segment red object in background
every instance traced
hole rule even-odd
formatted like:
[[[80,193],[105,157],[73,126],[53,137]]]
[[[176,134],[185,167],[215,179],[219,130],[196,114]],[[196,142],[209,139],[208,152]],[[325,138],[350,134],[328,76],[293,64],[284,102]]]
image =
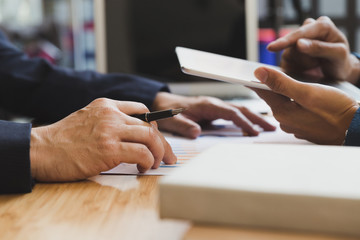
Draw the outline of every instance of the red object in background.
[[[273,65],[278,65],[277,60],[276,53],[270,52],[266,49],[267,45],[273,41],[276,40],[276,34],[274,29],[268,28],[262,28],[264,29],[259,29],[258,35],[259,39],[258,38],[259,46],[259,61],[262,63]],[[286,35],[292,31],[292,29],[286,28],[282,29],[280,29],[279,33],[279,37],[282,37]]]
[[[25,48],[25,52],[27,53],[29,57],[33,58],[34,57],[39,57],[48,60],[51,64],[56,64],[59,59],[60,59],[61,53],[60,49],[51,43],[47,41],[40,41],[33,44],[32,44]]]

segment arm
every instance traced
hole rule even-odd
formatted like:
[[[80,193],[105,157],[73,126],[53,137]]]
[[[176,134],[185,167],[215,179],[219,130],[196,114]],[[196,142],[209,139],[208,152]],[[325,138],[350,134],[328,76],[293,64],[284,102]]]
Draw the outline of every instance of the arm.
[[[273,51],[279,51],[284,50],[281,61],[281,66],[286,73],[305,74],[309,74],[331,80],[345,80],[357,85],[360,75],[360,62],[355,56],[350,53],[349,45],[347,39],[328,17],[321,17],[316,20],[312,19],[307,19],[301,27],[293,32],[273,42],[268,45],[268,50]]]
[[[104,97],[117,100],[143,102],[149,109],[156,110],[178,107],[186,107],[189,111],[173,119],[165,120],[160,123],[160,128],[169,131],[193,138],[199,136],[201,128],[198,123],[202,121],[211,121],[221,117],[233,121],[251,135],[259,135],[253,124],[258,124],[266,130],[272,131],[275,128],[258,115],[243,107],[227,104],[218,99],[206,97],[197,97],[189,98],[168,93],[167,85],[133,75],[121,74],[101,74],[89,71],[79,72],[54,66],[41,59],[30,59],[10,44],[5,38],[0,36],[0,76],[3,86],[0,90],[0,103],[2,107],[12,112],[23,114],[33,117],[38,121],[47,123],[56,121],[85,106],[96,98]]]
[[[85,72],[79,72],[54,66],[41,59],[29,59],[23,53],[12,46],[5,38],[0,36],[0,76],[3,86],[0,90],[0,103],[2,107],[13,112],[27,115],[35,118],[40,122],[54,122],[85,106],[95,99],[102,97],[118,100],[142,102],[150,109],[155,110],[178,107],[185,107],[189,109],[186,113],[173,119],[162,121],[160,125],[161,129],[175,132],[188,137],[197,137],[201,129],[197,123],[204,120],[209,121],[224,117],[233,121],[251,135],[258,135],[259,133],[254,127],[253,123],[258,124],[266,130],[274,130],[274,126],[270,125],[262,118],[243,107],[227,104],[215,98],[203,97],[188,98],[167,93],[169,90],[166,85],[158,82],[132,75],[122,74],[101,74],[89,71]]]
[[[54,122],[85,106],[95,99],[101,97],[105,97],[117,100],[132,101],[136,101],[144,103],[149,109],[157,93],[162,90],[168,91],[166,85],[140,77],[126,74],[100,74],[92,71],[78,72],[69,69],[57,67],[41,59],[30,59],[12,45],[0,34],[0,77],[2,85],[0,89],[0,102],[1,106],[11,112],[25,115],[33,117],[42,122]]]
[[[166,85],[139,77],[123,74],[101,74],[94,72],[78,72],[68,69],[53,66],[41,59],[30,59],[10,44],[7,40],[0,36],[0,78],[3,84],[0,90],[0,105],[9,111],[34,117],[41,122],[54,122],[64,117],[64,119],[48,126],[31,129],[31,145],[29,137],[21,139],[26,139],[27,144],[13,150],[30,151],[31,171],[34,178],[43,181],[66,181],[82,179],[110,168],[121,162],[128,162],[137,163],[140,171],[144,171],[150,167],[157,167],[161,159],[168,163],[174,162],[174,156],[170,154],[171,150],[161,134],[150,126],[143,126],[143,130],[151,135],[141,134],[134,134],[142,138],[132,139],[134,132],[129,131],[129,125],[142,125],[138,122],[130,124],[127,114],[142,113],[148,109],[142,109],[141,113],[120,108],[116,112],[121,112],[121,116],[105,121],[101,121],[100,113],[93,115],[93,113],[105,107],[107,113],[109,109],[102,100],[94,102],[84,109],[78,110],[97,98],[102,97],[130,101],[139,101],[154,110],[185,106],[189,109],[185,114],[161,123],[162,129],[176,132],[189,137],[197,137],[201,131],[198,123],[204,120],[209,121],[224,117],[235,122],[253,135],[258,135],[252,123],[257,123],[266,130],[274,130],[274,127],[258,116],[243,107],[227,104],[218,99],[206,97],[199,97],[189,98],[164,92],[168,90]],[[127,148],[128,144],[121,144],[120,149],[112,149],[114,140],[119,140],[119,136],[125,136],[120,141],[136,143],[136,147]],[[155,135],[163,144],[161,150],[152,145],[160,141],[152,141]],[[96,134],[88,138],[84,137],[89,133],[89,129],[96,129]],[[79,156],[75,145],[84,150],[83,154]],[[25,158],[19,157],[18,161],[29,161],[29,155]],[[89,146],[93,146],[90,150],[100,149],[98,152],[89,151]],[[117,123],[116,119],[122,121],[122,125]],[[103,159],[99,163],[95,159]],[[95,161],[88,163],[87,159]],[[138,162],[145,159],[147,162]],[[115,157],[112,153],[118,153]],[[140,155],[146,153],[146,157]],[[10,163],[9,168],[13,167]]]

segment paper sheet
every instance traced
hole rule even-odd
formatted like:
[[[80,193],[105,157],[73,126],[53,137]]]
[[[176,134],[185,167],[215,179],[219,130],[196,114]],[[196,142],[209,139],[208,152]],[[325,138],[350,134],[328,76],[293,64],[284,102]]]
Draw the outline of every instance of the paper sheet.
[[[288,134],[284,132],[278,127],[276,131],[272,132],[263,132],[258,136],[254,137],[244,136],[243,132],[230,121],[220,120],[214,122],[215,127],[211,130],[204,130],[201,136],[194,140],[184,138],[164,133],[165,137],[172,147],[173,151],[178,158],[176,165],[167,165],[162,163],[158,169],[151,169],[144,173],[139,173],[135,164],[129,164],[123,163],[112,169],[101,174],[108,175],[169,175],[173,169],[180,167],[188,161],[190,160],[201,152],[219,143],[236,143],[234,144],[252,143],[256,144],[263,143],[286,144],[311,144],[309,142],[295,138],[292,134]],[[268,109],[262,103],[257,100],[251,100],[249,101],[243,101],[241,105],[246,105],[259,112],[268,111]],[[268,120],[276,124],[278,123],[272,117],[268,117]]]

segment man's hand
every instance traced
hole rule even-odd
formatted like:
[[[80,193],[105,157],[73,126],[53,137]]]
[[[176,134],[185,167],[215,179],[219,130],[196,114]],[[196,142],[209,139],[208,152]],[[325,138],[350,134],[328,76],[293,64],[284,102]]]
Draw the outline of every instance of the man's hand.
[[[301,27],[293,32],[273,42],[268,45],[268,50],[277,52],[278,51],[284,50],[281,61],[281,66],[286,73],[305,74],[309,74],[320,78],[324,77],[331,80],[344,80],[356,84],[359,78],[360,66],[359,60],[350,53],[348,42],[346,38],[328,17],[321,17],[316,20],[312,19],[307,19]]]
[[[255,71],[255,76],[272,89],[272,91],[253,89],[256,93],[268,103],[271,108],[276,119],[280,122],[280,126],[285,132],[292,133],[298,138],[305,139],[318,144],[327,144],[338,145],[342,144],[345,138],[345,133],[349,126],[355,113],[359,107],[356,101],[341,91],[335,88],[318,84],[299,82],[289,77],[285,74],[273,69],[261,67]]]
[[[262,118],[259,114],[255,114],[245,107],[235,105],[226,103],[219,99],[211,97],[186,97],[164,92],[160,92],[156,97],[153,106],[153,110],[159,110],[173,108],[185,108],[186,110],[182,113],[171,118],[158,121],[159,127],[162,130],[173,132],[186,137],[195,138],[201,134],[201,128],[199,123],[206,122],[210,122],[217,119],[223,119],[232,121],[250,135],[255,136],[259,134],[254,125],[256,124],[263,128],[266,131],[271,131],[275,130],[275,127]]]
[[[129,115],[142,113],[150,111],[143,104],[131,102],[122,102],[105,99],[97,99],[84,108],[72,114],[60,121],[51,125],[32,129],[30,153],[32,176],[39,181],[71,181],[83,179],[96,175],[103,171],[111,169],[121,163],[136,163],[140,172],[144,172],[151,168],[157,168],[161,161],[170,164],[176,163],[176,157],[173,153],[170,146],[158,130],[155,122],[150,124],[129,116]]]

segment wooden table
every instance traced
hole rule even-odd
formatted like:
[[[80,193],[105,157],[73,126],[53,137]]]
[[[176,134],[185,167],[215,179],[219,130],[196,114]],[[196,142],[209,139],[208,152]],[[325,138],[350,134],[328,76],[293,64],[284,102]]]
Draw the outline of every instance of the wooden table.
[[[188,240],[199,239],[213,239],[280,240],[284,239],[305,240],[313,239],[319,240],[352,239],[341,236],[330,236],[305,233],[285,232],[255,229],[238,228],[192,225],[187,221],[167,220],[159,219],[158,211],[157,190],[158,176],[97,176],[86,181],[57,184],[37,184],[31,194],[13,195],[0,195],[0,239],[116,239],[184,239]]]

